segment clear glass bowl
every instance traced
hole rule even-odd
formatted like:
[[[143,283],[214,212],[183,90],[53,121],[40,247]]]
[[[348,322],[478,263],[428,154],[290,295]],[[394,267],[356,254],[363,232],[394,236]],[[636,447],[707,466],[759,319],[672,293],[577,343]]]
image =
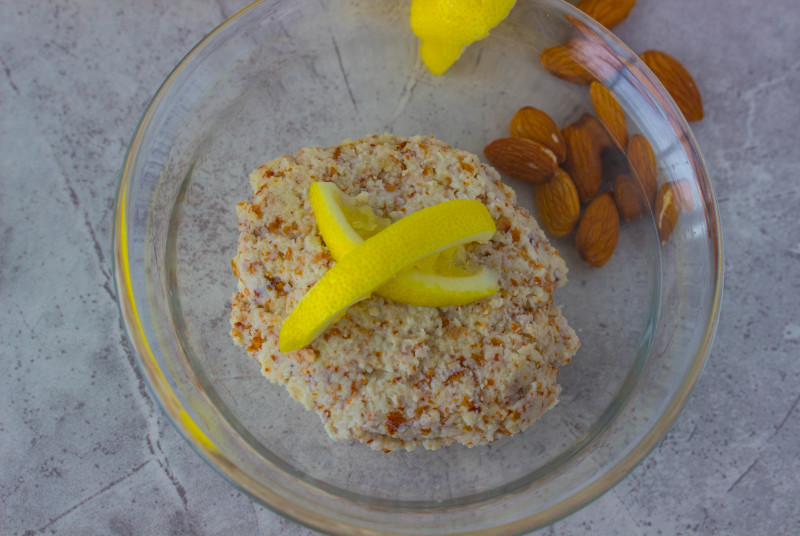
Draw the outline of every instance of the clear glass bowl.
[[[205,459],[235,485],[275,511],[318,530],[340,534],[407,533],[514,534],[532,530],[571,513],[609,489],[647,455],[678,415],[707,358],[717,320],[722,286],[721,241],[717,209],[709,178],[690,130],[660,84],[621,42],[567,4],[557,0],[519,1],[509,17],[485,40],[471,46],[445,76],[433,77],[418,60],[418,43],[408,27],[408,3],[338,0],[323,3],[277,0],[254,4],[224,23],[196,46],[165,81],[142,118],[126,158],[118,192],[114,238],[115,272],[122,315],[143,374],[176,427]],[[661,182],[687,178],[695,198],[665,245],[659,243],[652,215],[623,225],[617,250],[607,266],[591,269],[578,258],[571,238],[554,241],[570,268],[569,283],[554,296],[582,340],[581,350],[561,372],[562,401],[526,432],[479,448],[450,447],[434,451],[378,453],[357,443],[330,441],[317,418],[261,376],[258,365],[231,342],[227,317],[236,282],[230,267],[238,236],[234,204],[249,197],[248,173],[263,162],[305,146],[338,144],[342,140],[386,131],[401,135],[429,134],[478,155],[490,140],[507,135],[509,119],[521,105],[544,109],[562,126],[591,110],[587,87],[559,80],[545,72],[538,61],[540,51],[578,35],[591,44],[585,65],[614,92],[627,114],[630,128],[649,137],[657,155]],[[509,180],[523,204],[532,208],[530,186]]]

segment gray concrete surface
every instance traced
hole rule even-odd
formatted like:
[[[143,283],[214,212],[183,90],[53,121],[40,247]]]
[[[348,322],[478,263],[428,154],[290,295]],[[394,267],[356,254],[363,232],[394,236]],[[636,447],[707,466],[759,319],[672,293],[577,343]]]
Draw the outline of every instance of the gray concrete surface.
[[[143,383],[120,325],[111,277],[110,241],[115,187],[126,146],[149,99],[169,71],[202,36],[245,4],[248,0],[122,0],[69,0],[0,3],[0,380],[0,534],[262,534],[294,536],[312,533],[252,502],[209,468],[175,432]],[[715,182],[725,236],[726,282],[720,325],[711,359],[682,415],[651,455],[613,490],[589,506],[540,533],[553,535],[800,534],[800,179],[800,37],[800,6],[796,0],[642,0],[616,33],[636,51],[659,48],[681,59],[694,75],[705,99],[706,119],[693,127]]]

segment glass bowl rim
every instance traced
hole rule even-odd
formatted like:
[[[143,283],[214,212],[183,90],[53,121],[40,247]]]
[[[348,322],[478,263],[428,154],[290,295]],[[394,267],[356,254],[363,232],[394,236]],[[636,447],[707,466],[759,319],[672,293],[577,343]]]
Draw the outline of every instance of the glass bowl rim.
[[[197,43],[172,70],[151,99],[137,126],[125,155],[114,202],[114,222],[112,230],[113,271],[119,312],[135,360],[148,388],[177,431],[200,457],[235,487],[260,504],[281,515],[315,530],[325,531],[332,520],[309,507],[288,500],[239,469],[234,461],[219,452],[211,441],[183,408],[160,367],[143,328],[137,308],[131,277],[126,228],[127,188],[133,180],[133,167],[151,118],[180,73],[209,42],[253,8],[270,0],[255,0],[225,20]],[[640,442],[620,461],[594,482],[570,497],[542,511],[506,524],[475,532],[460,532],[464,534],[518,534],[546,526],[584,507],[607,492],[647,457],[676,420],[686,403],[707,361],[718,325],[724,275],[722,234],[717,201],[705,163],[689,126],[660,83],[655,78],[649,82],[660,92],[661,101],[682,132],[694,158],[695,180],[703,187],[711,202],[706,204],[704,210],[709,228],[708,237],[711,252],[713,287],[710,299],[710,315],[695,356],[680,387],[672,396],[667,407]],[[629,52],[643,72],[650,72],[645,65],[611,32],[563,0],[532,0],[554,6],[586,25],[606,40]],[[335,520],[337,527],[353,534],[372,534],[364,526]],[[381,531],[382,534],[407,534],[403,533]]]

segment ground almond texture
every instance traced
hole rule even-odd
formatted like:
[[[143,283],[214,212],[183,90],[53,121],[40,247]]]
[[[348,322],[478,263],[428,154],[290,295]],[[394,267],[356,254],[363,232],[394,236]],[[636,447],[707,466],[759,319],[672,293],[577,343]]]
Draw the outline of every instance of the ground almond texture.
[[[552,292],[566,282],[566,266],[526,208],[518,207],[514,191],[502,183],[498,173],[472,154],[455,149],[433,137],[402,138],[385,134],[344,141],[339,147],[305,148],[262,165],[251,174],[252,201],[237,204],[240,235],[232,269],[239,280],[230,315],[232,339],[259,361],[264,377],[285,387],[293,398],[318,414],[331,438],[357,439],[377,450],[435,448],[451,444],[481,445],[523,430],[556,404],[561,388],[556,382],[560,366],[567,363],[579,347],[578,338],[552,300]],[[371,206],[377,216],[393,220],[448,199],[478,199],[486,205],[499,230],[488,243],[467,245],[468,260],[497,271],[501,291],[483,300],[459,307],[425,308],[400,304],[375,295],[351,307],[344,316],[307,347],[284,355],[278,351],[279,329],[284,319],[315,282],[335,263],[319,235],[308,196],[312,181],[332,181],[344,192]]]

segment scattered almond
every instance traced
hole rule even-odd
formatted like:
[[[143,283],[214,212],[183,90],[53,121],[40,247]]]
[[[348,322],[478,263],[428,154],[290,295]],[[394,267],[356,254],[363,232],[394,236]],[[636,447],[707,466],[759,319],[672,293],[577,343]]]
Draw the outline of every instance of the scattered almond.
[[[618,210],[612,195],[609,191],[596,198],[589,204],[579,222],[576,233],[576,248],[581,258],[592,266],[598,267],[604,265],[611,257],[618,241],[620,226]]]
[[[635,4],[636,0],[582,0],[575,6],[607,28],[612,29],[624,20],[629,14]]]
[[[564,163],[564,168],[572,179],[576,187],[581,203],[587,203],[595,197],[602,183],[602,162],[601,155],[603,150],[613,144],[605,130],[594,117],[586,114],[577,122],[566,126],[562,131],[562,135],[565,141],[567,149],[567,157]]]
[[[513,178],[534,182],[534,195],[542,226],[553,237],[564,237],[577,228],[575,242],[581,258],[593,266],[602,266],[610,259],[618,241],[621,217],[624,221],[639,219],[645,214],[645,207],[654,207],[659,239],[665,243],[676,225],[680,212],[692,210],[694,202],[691,184],[685,179],[658,185],[658,163],[651,142],[641,134],[628,135],[627,119],[619,102],[605,84],[626,67],[605,40],[580,18],[564,14],[582,35],[541,51],[540,60],[545,69],[553,75],[567,81],[589,85],[589,91],[596,118],[588,114],[559,131],[557,126],[544,111],[531,107],[520,108],[512,119],[509,129],[512,137],[493,141],[485,149],[486,155],[495,167]],[[702,98],[692,77],[681,63],[664,52],[650,50],[641,54],[641,59],[662,83],[688,121],[700,121],[704,116]],[[608,29],[612,29],[626,19],[637,0],[580,0],[575,6]],[[598,195],[602,185],[605,164],[605,173],[611,176],[622,163],[623,152],[632,175],[620,174],[615,177],[612,191]],[[603,152],[612,147],[620,149],[607,155],[604,161]],[[581,217],[579,206],[588,203]]]
[[[566,156],[566,145],[557,126],[553,120],[543,111],[533,107],[526,106],[518,110],[513,117],[510,124],[510,133],[512,137],[528,139],[542,144],[551,149],[556,156],[558,162],[563,162]]]
[[[657,229],[661,243],[665,244],[674,229],[681,212],[693,210],[693,196],[691,186],[688,180],[684,179],[683,179],[662,184],[657,195],[655,209],[655,216]]]
[[[655,50],[649,50],[640,55],[642,60],[662,83],[685,117],[688,122],[700,121],[704,116],[702,99],[699,91],[692,77],[682,64],[666,53]]]
[[[608,81],[617,76],[626,66],[621,59],[608,44],[594,29],[575,17],[565,14],[565,17],[583,36],[572,38],[565,43],[570,49],[570,57],[589,72],[595,80]]]
[[[679,195],[675,183],[669,182],[661,185],[656,199],[655,216],[658,233],[662,245],[666,243],[676,224],[681,210]]]
[[[484,152],[494,167],[511,177],[520,180],[537,183],[545,181],[551,177],[558,167],[558,163],[555,153],[545,145],[531,140],[519,138],[508,137],[494,140],[485,147]]]
[[[591,134],[595,147],[601,152],[614,147],[614,142],[603,125],[593,116],[588,113],[586,113],[575,123],[578,127],[586,129]]]
[[[572,232],[577,224],[580,214],[580,204],[576,188],[571,178],[565,171],[558,169],[553,177],[547,182],[536,184],[534,188],[535,200],[541,222],[545,230],[554,237],[562,237]]]
[[[652,207],[656,197],[658,171],[656,157],[653,149],[649,141],[642,134],[636,134],[631,136],[628,142],[626,154],[632,171],[639,181],[645,193],[650,206]]]
[[[540,60],[545,69],[553,75],[562,79],[572,82],[582,84],[589,84],[595,77],[578,61],[576,61],[574,51],[574,45],[578,38],[573,38],[567,41],[565,45],[559,45],[544,49],[540,55]]]
[[[593,199],[599,190],[602,182],[602,163],[600,155],[593,143],[591,134],[585,129],[579,128],[573,125],[569,125],[562,130],[562,135],[567,145],[567,157],[564,166],[568,174],[572,177],[578,193],[580,202],[585,203]]]
[[[593,81],[590,85],[590,95],[594,110],[599,120],[605,128],[618,148],[624,151],[626,147],[628,136],[626,118],[621,106],[617,100],[609,90],[599,82]]]
[[[613,188],[614,198],[621,216],[624,221],[630,221],[641,218],[643,215],[641,190],[634,180],[627,175],[621,174],[616,177]]]
[[[672,182],[672,187],[675,193],[679,209],[683,211],[692,211],[694,204],[694,198],[691,186],[688,180],[684,178]]]

